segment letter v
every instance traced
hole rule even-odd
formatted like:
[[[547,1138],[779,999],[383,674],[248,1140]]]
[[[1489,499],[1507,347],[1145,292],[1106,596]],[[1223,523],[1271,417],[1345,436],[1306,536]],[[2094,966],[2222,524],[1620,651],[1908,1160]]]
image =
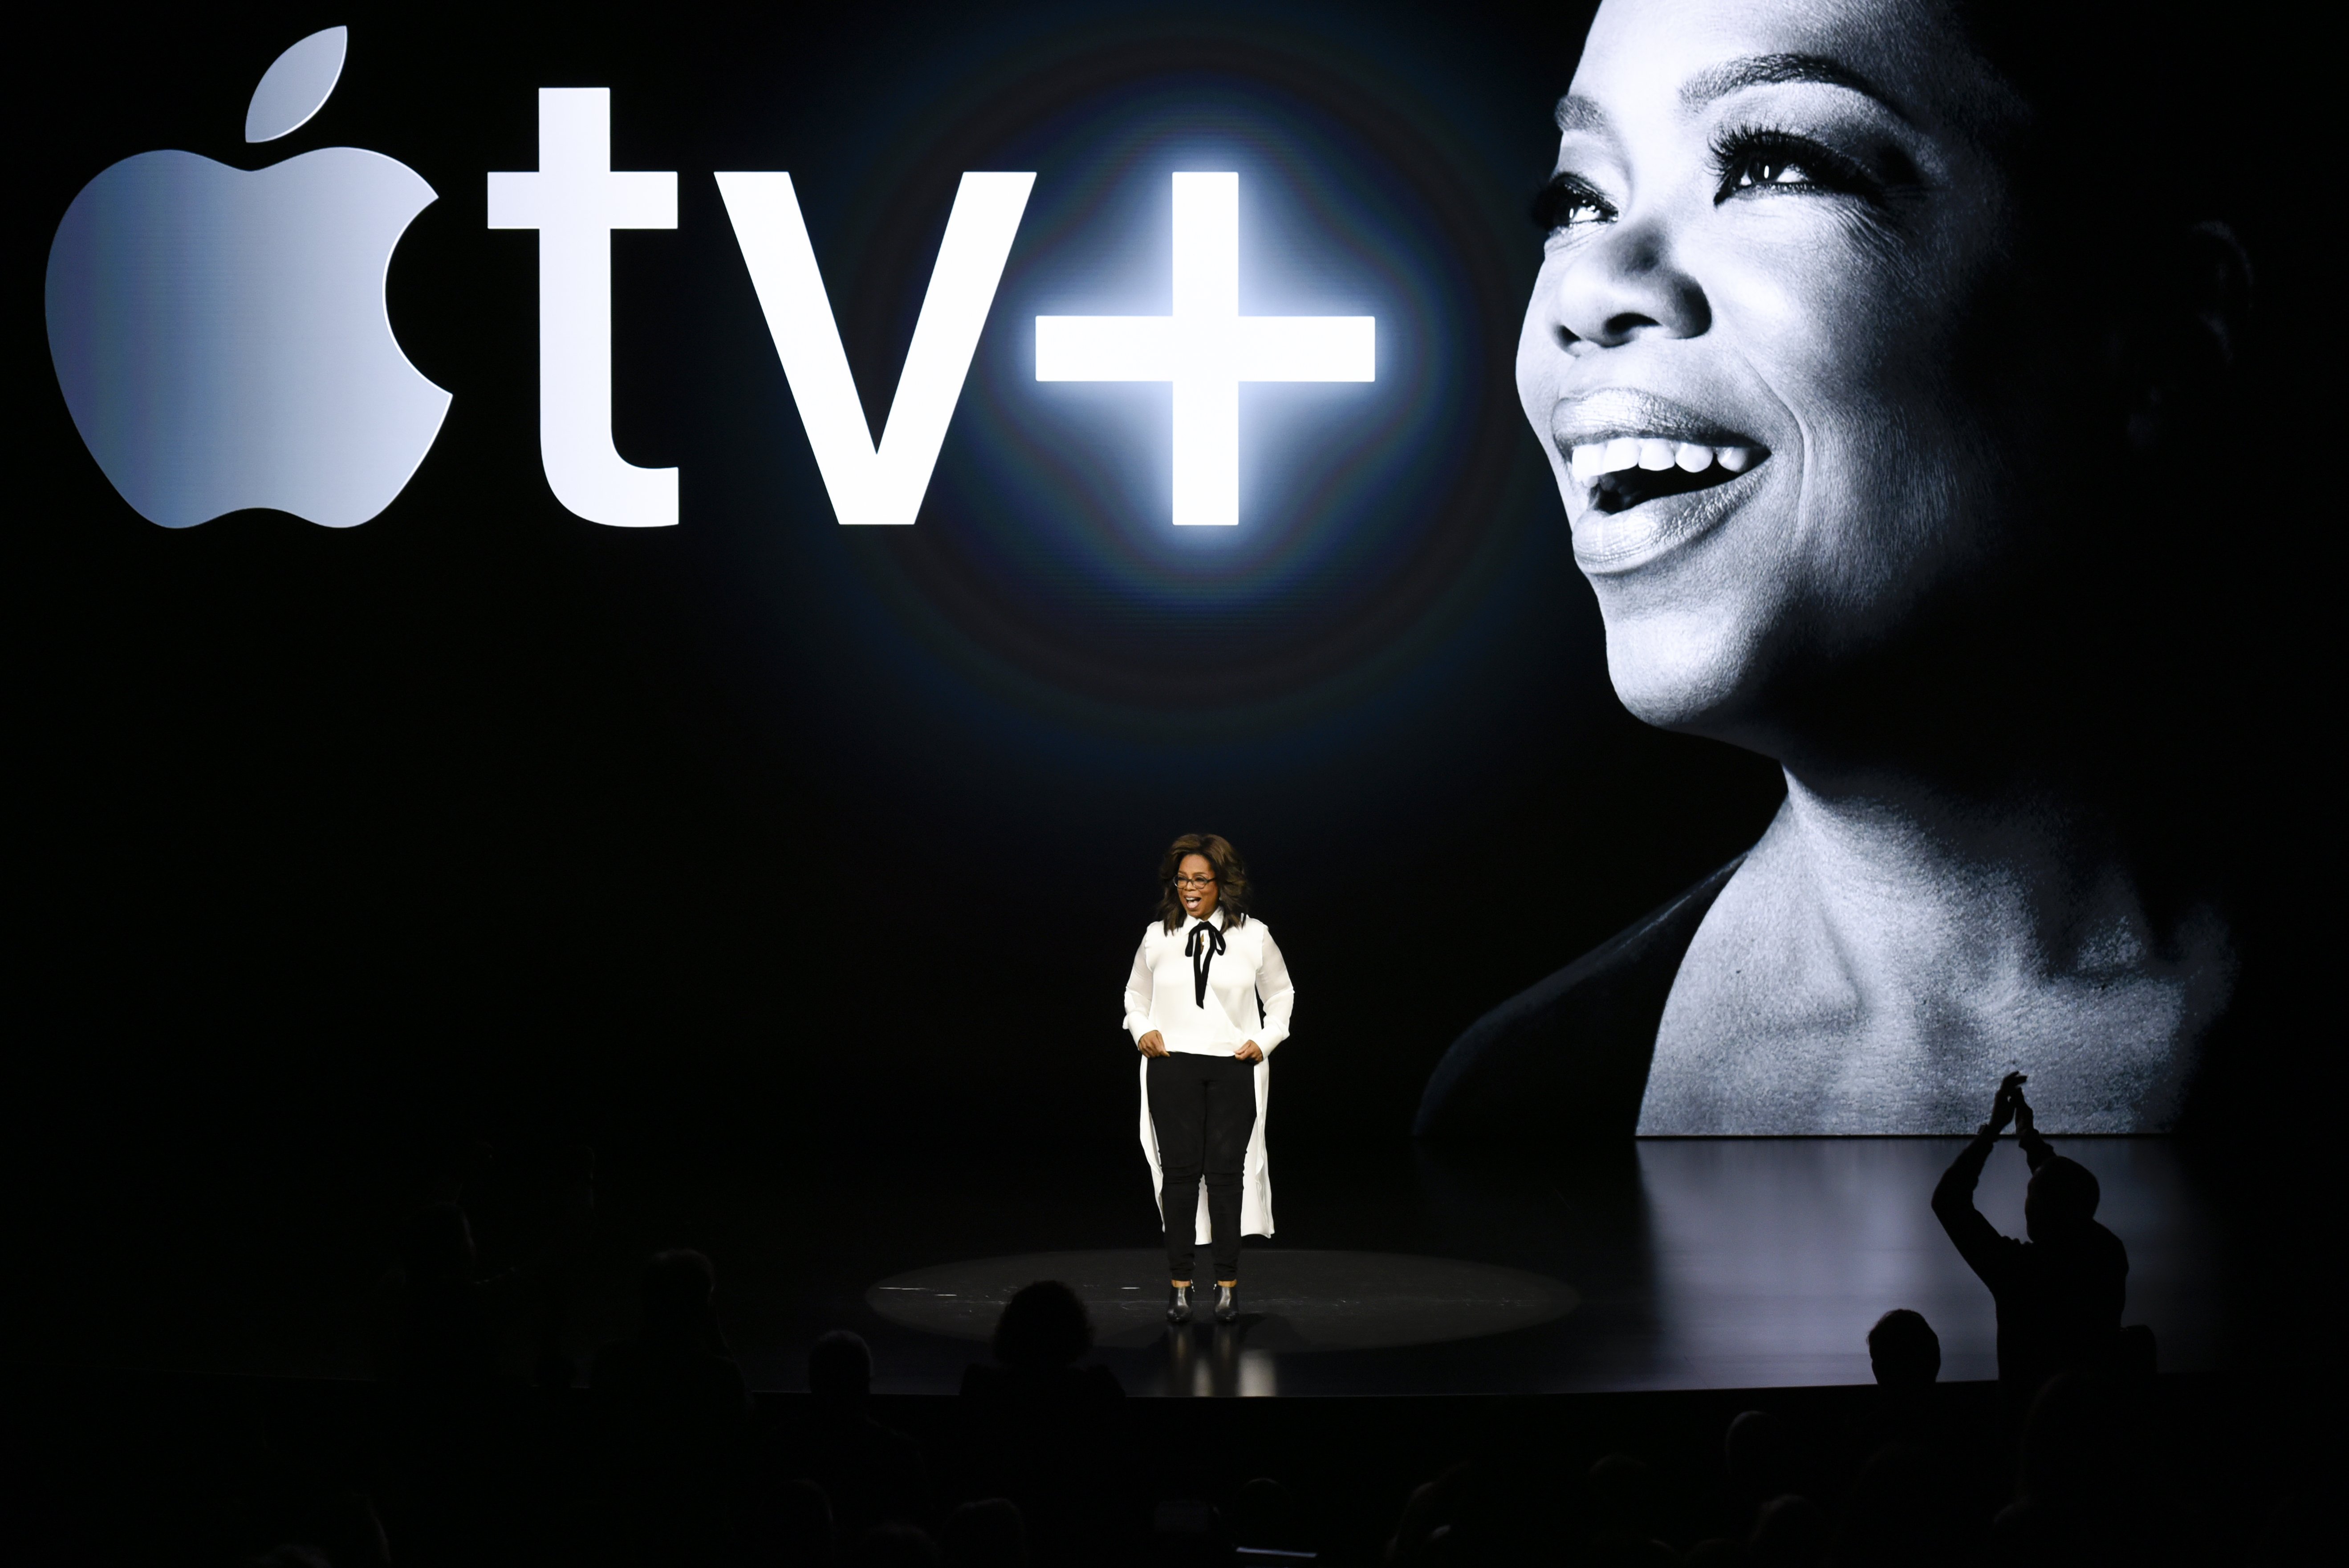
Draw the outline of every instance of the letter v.
[[[734,172],[716,175],[736,236],[840,524],[913,524],[927,487],[1036,176],[1031,172],[965,172],[878,447],[872,438],[789,173]]]

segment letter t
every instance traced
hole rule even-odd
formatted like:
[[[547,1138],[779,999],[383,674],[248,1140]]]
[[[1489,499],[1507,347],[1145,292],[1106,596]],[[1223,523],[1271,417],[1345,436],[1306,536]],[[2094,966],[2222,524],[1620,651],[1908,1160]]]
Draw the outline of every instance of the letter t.
[[[539,171],[488,174],[488,226],[492,229],[537,229],[540,236],[540,391],[542,458],[549,487],[564,508],[591,521],[617,526],[670,526],[678,521],[678,469],[636,468],[618,457],[611,434],[612,349],[610,234],[614,229],[675,229],[678,220],[676,173],[611,170],[609,88],[541,88],[538,93]]]

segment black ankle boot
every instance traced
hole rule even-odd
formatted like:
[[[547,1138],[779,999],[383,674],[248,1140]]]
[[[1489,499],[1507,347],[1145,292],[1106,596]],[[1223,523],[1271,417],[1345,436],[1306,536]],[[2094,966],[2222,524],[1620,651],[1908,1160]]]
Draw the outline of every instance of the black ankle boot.
[[[1228,1324],[1236,1321],[1240,1315],[1236,1284],[1226,1285],[1218,1284],[1215,1317],[1218,1323]]]
[[[1170,1286],[1170,1295],[1166,1314],[1167,1322],[1178,1326],[1190,1322],[1193,1313],[1190,1286]]]

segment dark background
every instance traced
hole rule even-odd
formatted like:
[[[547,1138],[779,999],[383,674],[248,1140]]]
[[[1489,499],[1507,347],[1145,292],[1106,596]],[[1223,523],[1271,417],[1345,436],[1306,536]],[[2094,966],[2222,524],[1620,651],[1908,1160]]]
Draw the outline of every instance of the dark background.
[[[51,15],[19,48],[47,77],[25,101],[7,278],[20,428],[5,568],[14,673],[16,986],[5,1119],[16,1234],[71,1275],[199,1232],[254,1253],[313,1244],[281,1218],[288,1192],[373,1215],[584,1141],[613,1181],[837,1182],[929,1169],[971,1193],[1009,1180],[1130,1187],[1139,1242],[1150,1221],[1118,994],[1173,834],[1220,830],[1243,848],[1302,994],[1277,1078],[1274,1158],[1299,1169],[1400,1143],[1428,1070],[1461,1026],[1748,845],[1779,797],[1769,764],[1630,721],[1607,687],[1599,624],[1540,453],[1516,412],[1509,363],[1539,243],[1524,213],[1554,150],[1548,108],[1569,77],[1585,12],[1379,6],[987,7],[862,5],[750,18],[671,6],[471,12],[244,7],[233,15]],[[399,158],[438,191],[391,263],[388,308],[407,356],[454,399],[438,444],[387,513],[348,531],[253,511],[171,532],[134,515],[85,452],[49,373],[37,306],[49,235],[76,190],[122,156],[177,146],[248,168],[337,143]],[[1164,511],[1164,390],[1036,386],[1031,315],[1164,310],[1166,170],[1241,166],[1244,231],[1282,261],[1243,274],[1243,310],[1380,315],[1381,378],[1372,389],[1253,388],[1250,415],[1278,433],[1237,538],[1175,539]],[[725,168],[792,170],[869,415],[879,423],[962,170],[1036,169],[1040,181],[917,526],[854,531],[835,524],[709,174]],[[682,468],[682,526],[614,530],[567,515],[546,490],[536,456],[535,236],[484,230],[484,172],[535,167],[534,88],[611,87],[615,168],[678,171],[680,229],[615,236],[616,445],[632,462]],[[337,21],[353,26],[344,78],[309,127],[263,149],[238,140],[246,97],[279,50]]]

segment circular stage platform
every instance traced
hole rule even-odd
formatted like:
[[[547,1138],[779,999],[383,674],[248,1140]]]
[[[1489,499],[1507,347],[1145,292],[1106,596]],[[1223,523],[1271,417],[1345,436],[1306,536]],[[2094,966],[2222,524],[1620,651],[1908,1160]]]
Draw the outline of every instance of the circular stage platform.
[[[1547,1276],[1511,1268],[1441,1258],[1361,1252],[1252,1249],[1245,1254],[1241,1281],[1242,1319],[1234,1326],[1252,1350],[1291,1352],[1369,1350],[1452,1341],[1526,1328],[1558,1319],[1573,1310],[1580,1299],[1570,1286]],[[1004,1304],[1017,1289],[1041,1279],[1066,1282],[1088,1305],[1101,1346],[1137,1348],[1164,1336],[1165,1264],[1163,1251],[1134,1249],[1020,1254],[966,1261],[916,1270],[877,1283],[865,1295],[866,1303],[883,1316],[908,1327],[966,1340],[987,1341]]]

